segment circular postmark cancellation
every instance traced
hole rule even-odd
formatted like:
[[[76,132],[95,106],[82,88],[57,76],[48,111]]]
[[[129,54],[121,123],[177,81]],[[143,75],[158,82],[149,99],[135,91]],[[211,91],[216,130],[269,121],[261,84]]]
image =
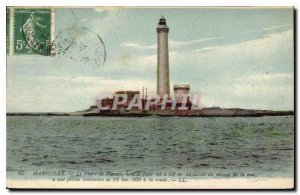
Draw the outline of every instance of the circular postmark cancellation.
[[[106,58],[106,51],[104,43],[100,36],[94,32],[85,27],[75,26],[76,27],[71,27],[64,30],[57,35],[51,45],[52,53],[54,53],[58,56],[66,58],[73,60],[78,61],[85,64],[98,65],[100,66],[105,64]]]

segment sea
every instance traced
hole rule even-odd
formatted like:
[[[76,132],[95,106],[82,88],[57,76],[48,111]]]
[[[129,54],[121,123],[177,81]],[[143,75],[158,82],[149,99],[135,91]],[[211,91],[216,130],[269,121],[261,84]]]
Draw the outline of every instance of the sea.
[[[93,117],[69,116],[7,116],[7,151],[6,155],[7,171],[7,179],[49,179],[49,174],[33,174],[43,171],[57,171],[61,170],[71,175],[76,175],[78,171],[93,173],[94,172],[129,173],[143,172],[148,173],[166,173],[170,175],[179,173],[192,175],[198,178],[206,177],[228,177],[235,173],[235,177],[259,177],[270,178],[275,177],[290,178],[294,176],[294,145],[295,125],[293,116],[251,117],[211,117],[207,118],[193,117]]]

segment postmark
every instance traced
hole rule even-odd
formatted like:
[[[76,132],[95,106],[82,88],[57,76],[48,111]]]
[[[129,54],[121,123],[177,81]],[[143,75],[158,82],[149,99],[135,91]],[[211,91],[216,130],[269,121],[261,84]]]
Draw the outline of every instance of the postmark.
[[[58,33],[51,45],[52,51],[55,51],[55,54],[59,57],[63,57],[67,59],[78,61],[84,64],[98,65],[99,66],[104,65],[106,58],[106,50],[105,45],[102,39],[99,35],[85,27],[79,26],[74,26],[76,27],[71,27],[64,30]]]
[[[46,56],[51,55],[51,9],[49,8],[13,8],[14,18],[14,24],[13,29],[14,33],[13,48],[13,54],[22,55],[44,55]]]

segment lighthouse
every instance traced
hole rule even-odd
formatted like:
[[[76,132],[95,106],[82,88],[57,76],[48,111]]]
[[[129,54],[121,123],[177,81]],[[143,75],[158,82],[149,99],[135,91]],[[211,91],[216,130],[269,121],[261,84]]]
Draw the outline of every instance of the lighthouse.
[[[157,93],[162,99],[164,95],[164,94],[168,94],[168,96],[170,95],[169,76],[169,61],[168,40],[168,35],[169,29],[166,23],[166,19],[162,16],[159,20],[159,22],[156,29],[157,33]]]

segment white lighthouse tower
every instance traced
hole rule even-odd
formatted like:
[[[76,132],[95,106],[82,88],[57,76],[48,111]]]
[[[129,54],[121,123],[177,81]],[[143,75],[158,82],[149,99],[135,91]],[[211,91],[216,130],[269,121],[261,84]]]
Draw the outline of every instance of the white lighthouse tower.
[[[156,29],[157,33],[157,93],[161,98],[166,94],[170,95],[169,78],[169,61],[168,40],[168,35],[169,29],[166,23],[166,19],[163,17],[161,17],[158,24]]]

